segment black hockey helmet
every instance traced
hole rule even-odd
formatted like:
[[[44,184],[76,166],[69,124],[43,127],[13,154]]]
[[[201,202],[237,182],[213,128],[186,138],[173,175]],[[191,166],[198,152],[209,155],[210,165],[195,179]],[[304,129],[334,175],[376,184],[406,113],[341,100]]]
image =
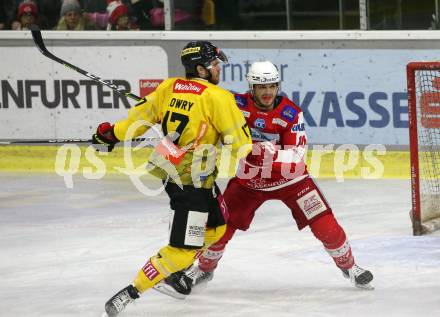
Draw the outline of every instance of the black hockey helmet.
[[[217,59],[222,62],[227,64],[228,60],[225,54],[221,50],[211,43],[207,41],[191,41],[184,47],[181,53],[181,61],[185,69],[186,74],[196,76],[197,74],[197,65],[201,65],[208,68],[210,66],[211,62]]]

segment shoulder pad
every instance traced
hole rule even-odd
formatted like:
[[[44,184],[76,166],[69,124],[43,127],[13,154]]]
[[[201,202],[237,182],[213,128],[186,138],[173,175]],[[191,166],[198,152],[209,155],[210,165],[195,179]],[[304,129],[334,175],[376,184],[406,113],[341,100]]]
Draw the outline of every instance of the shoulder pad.
[[[241,108],[247,107],[247,100],[245,96],[240,94],[234,94],[235,99],[238,107]]]

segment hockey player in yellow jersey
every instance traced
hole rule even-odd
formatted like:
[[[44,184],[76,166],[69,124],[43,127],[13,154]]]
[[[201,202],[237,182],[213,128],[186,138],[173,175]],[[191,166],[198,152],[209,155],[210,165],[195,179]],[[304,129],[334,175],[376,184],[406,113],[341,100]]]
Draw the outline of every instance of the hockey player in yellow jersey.
[[[152,126],[157,123],[161,124],[164,137],[151,156],[149,164],[150,172],[164,180],[165,190],[170,198],[171,211],[169,244],[159,250],[157,254],[149,258],[145,265],[140,269],[133,283],[123,289],[108,300],[105,306],[106,313],[111,317],[116,316],[142,293],[173,273],[187,267],[194,262],[197,254],[219,239],[226,231],[225,216],[227,212],[220,192],[215,183],[217,172],[215,165],[218,153],[215,146],[220,142],[228,146],[233,157],[245,156],[251,149],[250,132],[232,94],[218,86],[220,73],[220,63],[226,63],[227,59],[223,52],[211,43],[204,41],[194,41],[187,44],[181,52],[181,60],[186,72],[186,77],[169,78],[161,83],[156,89],[134,108],[130,109],[127,118],[112,125],[107,122],[99,124],[92,142],[111,151],[116,143],[136,137],[144,133]],[[167,172],[171,163],[177,173],[170,178]]]

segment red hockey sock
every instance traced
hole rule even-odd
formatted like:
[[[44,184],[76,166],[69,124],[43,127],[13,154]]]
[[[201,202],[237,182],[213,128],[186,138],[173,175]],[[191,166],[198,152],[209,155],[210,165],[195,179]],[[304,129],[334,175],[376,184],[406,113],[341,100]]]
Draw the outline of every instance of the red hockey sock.
[[[212,245],[200,256],[198,260],[199,262],[198,266],[201,271],[208,272],[212,271],[217,267],[218,263],[222,256],[224,252],[226,245],[232,237],[236,230],[228,226],[226,231],[222,238],[218,241]]]
[[[224,244],[214,244],[205,251],[200,257],[198,266],[200,270],[206,272],[211,272],[217,267],[218,263],[222,256],[226,245]]]
[[[322,242],[326,250],[333,259],[337,266],[342,269],[350,269],[354,264],[354,257],[353,257],[350,245],[342,228],[337,222],[333,214],[327,214],[317,219],[317,220],[310,224],[311,229],[316,238]]]

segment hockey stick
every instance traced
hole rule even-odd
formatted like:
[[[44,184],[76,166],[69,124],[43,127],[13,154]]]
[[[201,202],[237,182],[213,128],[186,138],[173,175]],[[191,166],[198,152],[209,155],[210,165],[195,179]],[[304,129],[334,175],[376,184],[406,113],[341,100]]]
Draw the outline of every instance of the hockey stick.
[[[93,141],[90,139],[36,139],[31,139],[27,140],[23,139],[24,140],[0,140],[0,145],[24,144],[58,144],[75,143],[73,144],[80,143],[90,143]],[[131,142],[136,142],[151,141],[158,140],[161,138],[154,137],[150,137],[148,138],[140,138],[132,139]]]
[[[120,94],[132,99],[138,102],[143,99],[137,96],[132,93],[119,88],[116,85],[102,79],[82,69],[63,60],[49,52],[45,46],[40,30],[38,26],[34,24],[31,27],[31,31],[33,39],[35,44],[43,55],[83,75],[93,80],[101,83],[112,89]]]

